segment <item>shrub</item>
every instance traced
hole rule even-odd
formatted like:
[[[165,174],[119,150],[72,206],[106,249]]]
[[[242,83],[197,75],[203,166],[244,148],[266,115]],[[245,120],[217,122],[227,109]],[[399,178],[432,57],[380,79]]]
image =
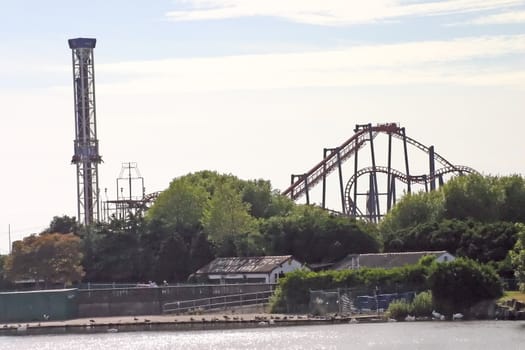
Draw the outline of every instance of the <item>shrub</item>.
[[[411,311],[414,316],[429,316],[433,310],[432,293],[429,291],[418,293],[411,304]]]
[[[389,305],[388,310],[387,308],[387,313],[389,317],[397,320],[404,320],[406,316],[412,313],[411,306],[412,305],[405,300],[393,300]]]
[[[433,264],[429,277],[429,281],[435,306],[444,312],[450,314],[457,312],[468,313],[469,309],[476,304],[482,301],[496,299],[502,295],[502,284],[497,274],[493,268],[487,265],[483,265],[469,259],[459,258],[451,262],[437,264]]]

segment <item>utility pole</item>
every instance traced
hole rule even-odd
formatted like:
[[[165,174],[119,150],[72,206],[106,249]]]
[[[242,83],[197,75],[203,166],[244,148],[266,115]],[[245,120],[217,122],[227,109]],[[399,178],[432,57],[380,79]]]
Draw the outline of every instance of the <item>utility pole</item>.
[[[10,224],[8,224],[8,234],[9,250],[9,254],[11,254],[11,235]]]

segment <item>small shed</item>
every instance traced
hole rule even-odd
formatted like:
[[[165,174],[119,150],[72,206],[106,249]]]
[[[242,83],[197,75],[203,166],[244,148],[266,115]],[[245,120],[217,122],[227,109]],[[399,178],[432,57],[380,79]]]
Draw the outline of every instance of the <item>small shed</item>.
[[[453,255],[446,251],[420,251],[416,252],[403,252],[381,253],[359,254],[351,254],[333,266],[334,270],[354,269],[358,269],[362,267],[373,268],[386,268],[386,269],[408,265],[417,264],[422,257],[427,256],[434,256],[437,262],[444,262],[451,261],[455,259]]]
[[[279,278],[292,271],[302,268],[303,264],[296,260],[290,254],[285,256],[267,256],[245,257],[224,257],[215,259],[195,272],[192,276],[198,280],[206,280],[213,283],[268,283],[272,284],[277,282]]]

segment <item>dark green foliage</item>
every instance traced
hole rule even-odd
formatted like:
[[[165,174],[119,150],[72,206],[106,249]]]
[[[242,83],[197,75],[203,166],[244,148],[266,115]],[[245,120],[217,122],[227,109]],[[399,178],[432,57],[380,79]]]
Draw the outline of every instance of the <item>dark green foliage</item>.
[[[143,221],[139,219],[133,219],[128,221],[120,220],[114,220],[109,224],[100,223],[92,226],[84,237],[84,259],[83,264],[86,272],[85,279],[89,281],[101,281],[128,282],[139,281],[144,273],[143,268],[145,267],[141,261],[141,237],[144,230]]]
[[[505,202],[505,196],[500,185],[498,187],[498,179],[475,174],[473,175],[456,177],[447,183],[443,188],[445,201],[444,203],[445,217],[451,219],[461,219],[459,220],[472,219],[484,222],[491,222],[500,220],[500,209]]]
[[[12,287],[12,283],[7,279],[5,268],[5,263],[8,256],[6,255],[0,255],[0,290],[4,290],[8,289]]]
[[[387,311],[388,317],[394,319],[398,321],[404,320],[407,316],[412,314],[412,310],[411,305],[408,301],[404,300],[393,300],[389,305]]]
[[[515,275],[518,281],[521,291],[525,293],[525,225],[519,224],[519,238],[514,248],[510,253],[512,263],[515,268]]]
[[[152,279],[158,281],[184,281],[191,272],[189,269],[189,264],[187,263],[190,256],[188,248],[180,235],[175,232],[166,239],[162,240],[158,254],[154,262],[155,270]]]
[[[368,293],[377,289],[380,293],[385,293],[402,292],[412,290],[423,290],[427,289],[427,277],[429,268],[421,265],[414,265],[400,268],[388,269],[368,269],[314,272],[303,270],[295,271],[287,274],[285,278],[279,280],[278,295],[274,300],[272,311],[277,312],[289,312],[297,310],[301,307],[309,303],[309,290],[315,290],[345,288],[358,288]]]
[[[428,291],[423,291],[425,292],[418,293],[412,302],[408,302],[404,300],[396,300],[389,304],[387,312],[390,317],[397,320],[404,320],[408,315],[418,317],[428,317],[431,315],[433,308],[432,294]]]
[[[490,266],[480,264],[472,260],[460,258],[451,262],[439,264],[433,264],[430,273],[428,281],[432,293],[435,306],[443,313],[450,315],[456,312],[468,313],[469,308],[483,301],[496,299],[502,295],[502,284],[496,272]]]
[[[309,263],[328,262],[336,261],[351,253],[360,253],[379,252],[379,242],[370,234],[364,231],[362,227],[355,221],[345,217],[334,216],[319,208],[308,206],[298,206],[292,215],[281,217],[273,217],[262,223],[261,232],[266,243],[269,254],[291,254],[301,261]]]
[[[385,234],[384,239],[384,251],[413,251],[446,250],[452,254],[477,260],[484,263],[492,261],[500,261],[505,259],[509,250],[515,245],[518,231],[516,224],[506,222],[484,223],[471,221],[449,220],[444,220],[440,222],[431,222],[418,225],[411,228]]]
[[[411,307],[410,311],[412,315],[418,317],[430,316],[433,309],[433,302],[432,293],[429,291],[423,291],[425,292],[418,293],[413,300],[410,305]]]
[[[432,296],[420,293],[411,306],[410,312],[419,315],[427,315],[433,301],[438,309],[449,314],[453,312],[468,312],[468,308],[481,301],[497,299],[502,293],[502,288],[499,278],[494,270],[489,265],[483,265],[469,259],[457,259],[452,262],[446,263],[433,263],[429,266],[420,264],[391,269],[368,269],[333,271],[313,272],[302,270],[288,273],[285,278],[279,280],[278,291],[272,305],[272,312],[292,312],[309,303],[309,290],[345,288],[358,288],[372,293],[376,290],[383,293],[432,290]]]
[[[48,228],[43,231],[43,233],[61,233],[65,234],[70,233],[78,234],[80,228],[77,222],[75,217],[70,217],[65,215],[63,216],[54,216]]]

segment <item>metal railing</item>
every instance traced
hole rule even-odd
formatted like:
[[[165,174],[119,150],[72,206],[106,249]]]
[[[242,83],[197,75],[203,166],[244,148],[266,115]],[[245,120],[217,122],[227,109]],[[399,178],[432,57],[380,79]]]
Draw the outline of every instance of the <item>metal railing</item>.
[[[257,292],[227,295],[190,300],[171,302],[163,304],[162,311],[164,313],[171,313],[186,312],[198,310],[225,309],[229,307],[240,306],[245,306],[263,304],[269,302],[269,299],[273,293],[273,288],[270,290]]]

